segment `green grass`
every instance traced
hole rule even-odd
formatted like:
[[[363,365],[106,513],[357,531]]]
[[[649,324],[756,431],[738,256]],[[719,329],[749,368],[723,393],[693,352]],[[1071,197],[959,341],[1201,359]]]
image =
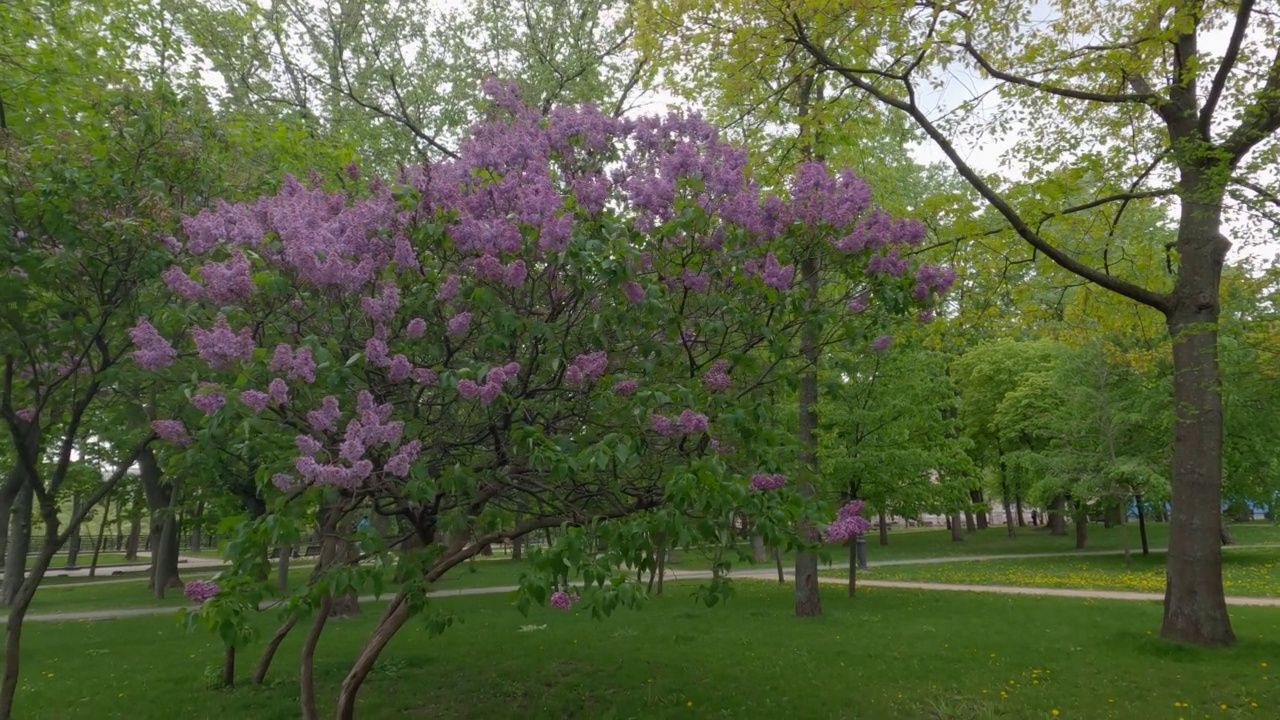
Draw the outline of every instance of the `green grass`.
[[[791,588],[763,582],[739,582],[736,597],[710,610],[691,601],[687,585],[669,584],[668,596],[597,623],[582,609],[566,614],[539,608],[524,619],[502,595],[434,601],[430,609],[456,614],[462,622],[434,639],[420,621],[408,624],[387,648],[361,693],[360,718],[833,718],[974,720],[1051,718],[1055,708],[1063,719],[1275,718],[1280,711],[1280,611],[1241,607],[1231,611],[1240,643],[1227,650],[1173,646],[1150,634],[1159,624],[1160,604],[913,592],[867,588],[853,601],[837,589],[825,591],[822,618],[794,619]],[[215,637],[185,634],[172,619],[154,617],[87,623],[29,624],[24,634],[24,657],[15,713],[32,720],[215,718],[283,719],[297,717],[297,655],[302,633],[295,631],[282,649],[267,687],[243,687],[261,648],[260,642],[240,652],[238,690],[209,690],[222,654]],[[320,644],[316,664],[321,716],[330,716],[338,685],[375,620],[378,609],[368,606],[359,618],[330,623]],[[273,627],[269,618],[260,619],[264,633]],[[521,633],[527,623],[544,629]]]
[[[1015,560],[997,560],[875,567],[868,576],[875,579],[965,584],[1120,590],[1163,593],[1165,585],[1165,554],[1155,554],[1145,557],[1135,553],[1131,567],[1126,567],[1122,556],[1055,557]],[[1280,596],[1280,552],[1271,549],[1229,548],[1223,554],[1223,580],[1228,595],[1274,597]],[[843,571],[825,571],[830,574],[843,575]]]
[[[156,600],[147,588],[147,578],[144,574],[125,583],[109,577],[95,583],[86,579],[68,578],[64,583],[54,583],[52,579],[43,583],[34,598],[31,607],[32,613],[55,613],[89,611],[123,608],[180,607],[188,603],[180,590],[168,591],[164,600]],[[433,589],[445,589],[515,585],[527,567],[522,563],[514,563],[509,560],[489,560],[459,567],[435,585]],[[290,583],[298,586],[305,583],[311,572],[312,564],[295,561],[290,572]],[[212,569],[181,573],[183,581],[212,577]]]

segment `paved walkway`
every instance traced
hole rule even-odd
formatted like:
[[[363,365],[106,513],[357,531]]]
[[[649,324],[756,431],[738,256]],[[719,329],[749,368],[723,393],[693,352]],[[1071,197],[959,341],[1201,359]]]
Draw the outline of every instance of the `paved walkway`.
[[[1122,591],[988,585],[972,585],[866,579],[859,577],[858,586],[929,591],[973,592],[996,594],[1106,600],[1159,602],[1163,600],[1163,594]],[[169,606],[58,613],[33,613],[27,615],[26,621],[39,622],[91,621],[176,613],[178,607]],[[520,588],[513,585],[431,591],[426,596],[430,598],[441,598],[512,593]],[[1225,601],[1230,605],[1280,607],[1280,598],[1228,596]],[[777,581],[776,570],[754,570],[730,572],[732,578]],[[674,582],[711,578],[710,571],[672,571],[665,577]],[[833,585],[845,585],[848,579],[841,577],[819,576],[819,583]],[[884,561],[881,565],[916,563],[916,561]],[[372,602],[378,599],[373,596],[361,596],[360,602]],[[789,579],[793,573],[785,569],[785,576]],[[941,560],[946,562],[977,557]],[[7,618],[0,616],[0,624],[7,622]],[[841,569],[841,566],[830,566],[826,569]]]

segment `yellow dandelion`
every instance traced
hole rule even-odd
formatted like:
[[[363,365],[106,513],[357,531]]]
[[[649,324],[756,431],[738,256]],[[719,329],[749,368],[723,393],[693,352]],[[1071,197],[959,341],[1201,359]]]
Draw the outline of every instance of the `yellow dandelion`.
[[[1252,708],[1256,708],[1259,707],[1257,703],[1258,702],[1251,702],[1250,705]]]
[[[1060,715],[1060,714],[1059,710],[1055,708],[1051,712],[1052,716],[1056,717]]]
[[[1259,667],[1266,668],[1268,667],[1268,663],[1266,662],[1261,662]]]
[[[686,702],[687,707],[691,707],[693,706],[693,702],[691,700]]]

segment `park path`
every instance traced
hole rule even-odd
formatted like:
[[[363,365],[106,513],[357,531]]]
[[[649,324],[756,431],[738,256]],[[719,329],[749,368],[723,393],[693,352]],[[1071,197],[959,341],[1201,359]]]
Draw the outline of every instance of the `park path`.
[[[1105,600],[1163,602],[1163,594],[1122,591],[991,585],[979,585],[881,580],[859,578],[858,586],[928,591],[973,592],[994,594]],[[28,614],[25,620],[35,622],[94,621],[176,613],[178,607],[124,608],[74,612]],[[513,585],[440,590],[427,593],[428,598],[443,598],[512,593],[520,588]],[[1280,597],[1227,596],[1227,605],[1274,607],[1280,607]],[[729,573],[732,578],[777,581],[777,570],[750,570]],[[671,571],[666,577],[671,581],[677,581],[711,578],[711,571]],[[820,575],[818,579],[821,584],[842,585],[848,583],[846,578]],[[913,561],[884,561],[881,565],[906,564]],[[379,599],[373,596],[361,596],[360,602],[372,602]],[[793,571],[787,570],[783,573],[789,578]],[[8,618],[0,617],[0,624],[6,623]],[[843,569],[839,566],[830,566],[825,569]],[[1100,551],[1093,554],[1109,554]]]

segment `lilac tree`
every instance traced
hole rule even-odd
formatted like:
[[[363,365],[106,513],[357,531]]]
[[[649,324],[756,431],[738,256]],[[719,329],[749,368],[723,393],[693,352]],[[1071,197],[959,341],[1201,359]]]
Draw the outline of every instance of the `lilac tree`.
[[[790,529],[797,513],[831,512],[793,494],[784,479],[795,464],[794,444],[776,426],[776,407],[765,390],[785,376],[803,328],[817,326],[828,341],[849,342],[850,313],[874,299],[895,312],[933,303],[950,281],[946,273],[913,268],[906,257],[924,228],[871,207],[868,186],[849,172],[833,175],[819,162],[801,166],[789,188],[765,193],[749,170],[745,151],[720,141],[714,128],[695,116],[614,120],[589,107],[554,109],[546,116],[519,103],[513,88],[493,83],[490,118],[472,129],[456,160],[405,171],[393,184],[372,178],[362,193],[337,193],[289,179],[278,194],[242,204],[224,204],[184,220],[185,245],[164,277],[178,304],[134,325],[137,363],[176,381],[189,376],[199,423],[157,423],[155,431],[176,442],[222,434],[259,439],[259,483],[271,493],[269,514],[245,529],[228,551],[238,563],[212,598],[202,586],[199,617],[235,642],[235,619],[265,591],[247,570],[294,518],[315,517],[324,541],[320,573],[294,600],[294,618],[314,613],[303,657],[301,701],[305,718],[316,716],[310,657],[334,599],[359,590],[393,588],[393,597],[342,685],[336,715],[352,718],[357,691],[383,647],[410,617],[423,611],[427,586],[488,546],[546,528],[560,528],[556,543],[531,557],[535,571],[522,580],[521,608],[540,602],[604,615],[640,596],[635,577],[620,568],[645,569],[656,536],[716,542],[744,511],[773,543],[799,543]],[[844,295],[809,304],[795,295],[791,249],[816,242],[855,279]],[[353,524],[363,513],[387,518],[384,533]],[[726,588],[719,577],[704,592],[709,604]],[[836,534],[854,525],[854,513],[835,522]]]

